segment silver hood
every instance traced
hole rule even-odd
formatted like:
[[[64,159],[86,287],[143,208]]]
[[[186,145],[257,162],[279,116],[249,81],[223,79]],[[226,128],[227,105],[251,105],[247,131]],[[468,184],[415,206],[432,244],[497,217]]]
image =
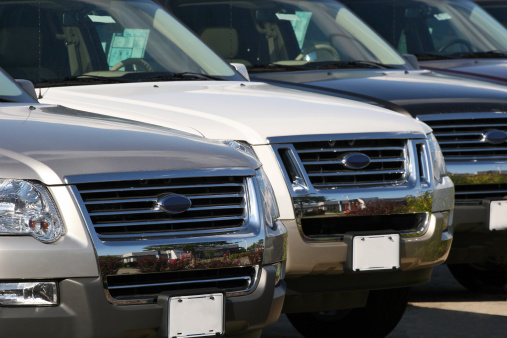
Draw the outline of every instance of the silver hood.
[[[46,184],[63,184],[65,176],[86,174],[140,171],[176,170],[186,169],[243,168],[256,169],[259,165],[257,161],[227,146],[185,133],[131,121],[78,111],[59,106],[11,104],[0,109],[1,136],[0,153],[1,178],[12,178],[40,180]]]

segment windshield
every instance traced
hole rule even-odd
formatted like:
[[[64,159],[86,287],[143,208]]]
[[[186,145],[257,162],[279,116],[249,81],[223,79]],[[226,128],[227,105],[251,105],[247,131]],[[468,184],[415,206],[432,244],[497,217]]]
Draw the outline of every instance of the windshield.
[[[97,0],[40,0],[22,1],[0,1],[0,65],[14,77],[31,80],[37,86],[46,86],[62,84],[72,84],[158,80],[207,79],[242,79],[231,67],[222,60],[187,29],[158,5],[148,0],[117,1]]]
[[[475,2],[485,10],[499,22],[503,25],[507,27],[507,1],[479,1]]]
[[[404,68],[409,67],[401,56],[382,39],[346,8],[335,1],[319,0],[302,1],[286,0],[233,0],[225,2],[221,0],[162,0],[163,5],[168,8],[219,54],[228,61],[242,63],[246,65],[250,72],[273,70],[298,70],[332,68]]]
[[[35,100],[33,99],[15,83],[13,79],[8,76],[0,69],[0,102],[18,102],[31,103],[35,103]]]
[[[469,1],[449,0],[445,1],[423,0],[345,0],[346,5],[375,29],[402,53],[414,54],[421,60],[476,57],[507,57],[507,30],[499,23],[473,2]]]

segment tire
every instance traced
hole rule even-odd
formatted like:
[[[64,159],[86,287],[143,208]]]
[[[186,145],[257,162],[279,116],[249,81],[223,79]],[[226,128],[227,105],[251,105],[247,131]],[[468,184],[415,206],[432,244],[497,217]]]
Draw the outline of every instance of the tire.
[[[469,290],[475,292],[489,294],[507,294],[507,266],[504,264],[497,264],[490,262],[489,263],[469,264],[451,264],[447,266],[455,279],[463,286]]]
[[[394,329],[401,319],[407,306],[410,288],[400,288],[394,289],[370,291],[367,306],[362,308],[313,313],[291,313],[287,314],[288,319],[297,331],[307,338],[318,337],[338,337],[342,338],[347,337],[366,337],[370,338],[381,337],[385,337]]]

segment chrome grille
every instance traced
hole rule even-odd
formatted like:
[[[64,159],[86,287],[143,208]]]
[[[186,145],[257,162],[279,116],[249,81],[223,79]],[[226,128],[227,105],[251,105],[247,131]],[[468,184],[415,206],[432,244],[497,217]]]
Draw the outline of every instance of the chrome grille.
[[[345,140],[292,143],[295,149],[310,181],[316,189],[364,185],[390,185],[403,182],[407,176],[407,149],[406,140],[401,139],[361,140]],[[366,155],[371,159],[371,163],[365,168],[355,170],[346,168],[340,159],[347,154],[353,152],[358,152]],[[284,149],[280,149],[282,161],[285,161]]]
[[[226,268],[216,269],[182,271],[138,274],[112,275],[107,276],[107,281],[109,296],[116,300],[126,302],[135,300],[142,301],[154,302],[159,294],[164,291],[189,290],[195,290],[213,287],[219,288],[230,294],[239,293],[247,291],[253,287],[256,281],[258,273],[258,266],[251,266],[249,267]]]
[[[209,230],[242,227],[245,223],[247,216],[246,182],[244,177],[236,176],[216,177],[169,178],[163,179],[112,181],[108,182],[75,184],[85,206],[95,231],[100,239],[104,240],[122,237],[135,237],[156,236],[180,231]],[[172,215],[154,208],[158,198],[171,193],[184,195],[191,200],[192,204],[191,208],[180,214]]]
[[[469,185],[455,185],[455,195],[456,201],[479,201],[485,199],[503,199],[507,198],[507,184],[471,184]]]
[[[507,159],[507,144],[503,142],[496,144],[487,141],[485,136],[488,131],[496,130],[506,132],[507,134],[507,114],[503,113],[490,113],[476,114],[465,113],[459,114],[422,115],[416,118],[426,123],[432,128],[441,148],[446,160],[471,160],[478,161],[482,160],[503,159]]]

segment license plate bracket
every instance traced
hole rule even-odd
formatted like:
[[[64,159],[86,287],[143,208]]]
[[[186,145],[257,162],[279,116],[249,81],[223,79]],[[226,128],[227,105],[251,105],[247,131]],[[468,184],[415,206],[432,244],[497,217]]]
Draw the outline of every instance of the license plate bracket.
[[[212,337],[223,336],[225,333],[225,307],[226,301],[225,292],[215,288],[198,291],[194,290],[187,291],[169,292],[161,293],[156,301],[163,309],[163,316],[159,336],[172,338],[175,337]]]
[[[395,233],[387,234],[365,233],[367,234],[346,234],[344,239],[348,246],[348,257],[346,267],[347,271],[360,272],[374,271],[397,270],[400,268],[401,254],[401,240],[400,235]]]
[[[490,203],[489,226],[489,230],[503,230],[507,229],[507,200],[499,200],[495,201],[491,201]]]

